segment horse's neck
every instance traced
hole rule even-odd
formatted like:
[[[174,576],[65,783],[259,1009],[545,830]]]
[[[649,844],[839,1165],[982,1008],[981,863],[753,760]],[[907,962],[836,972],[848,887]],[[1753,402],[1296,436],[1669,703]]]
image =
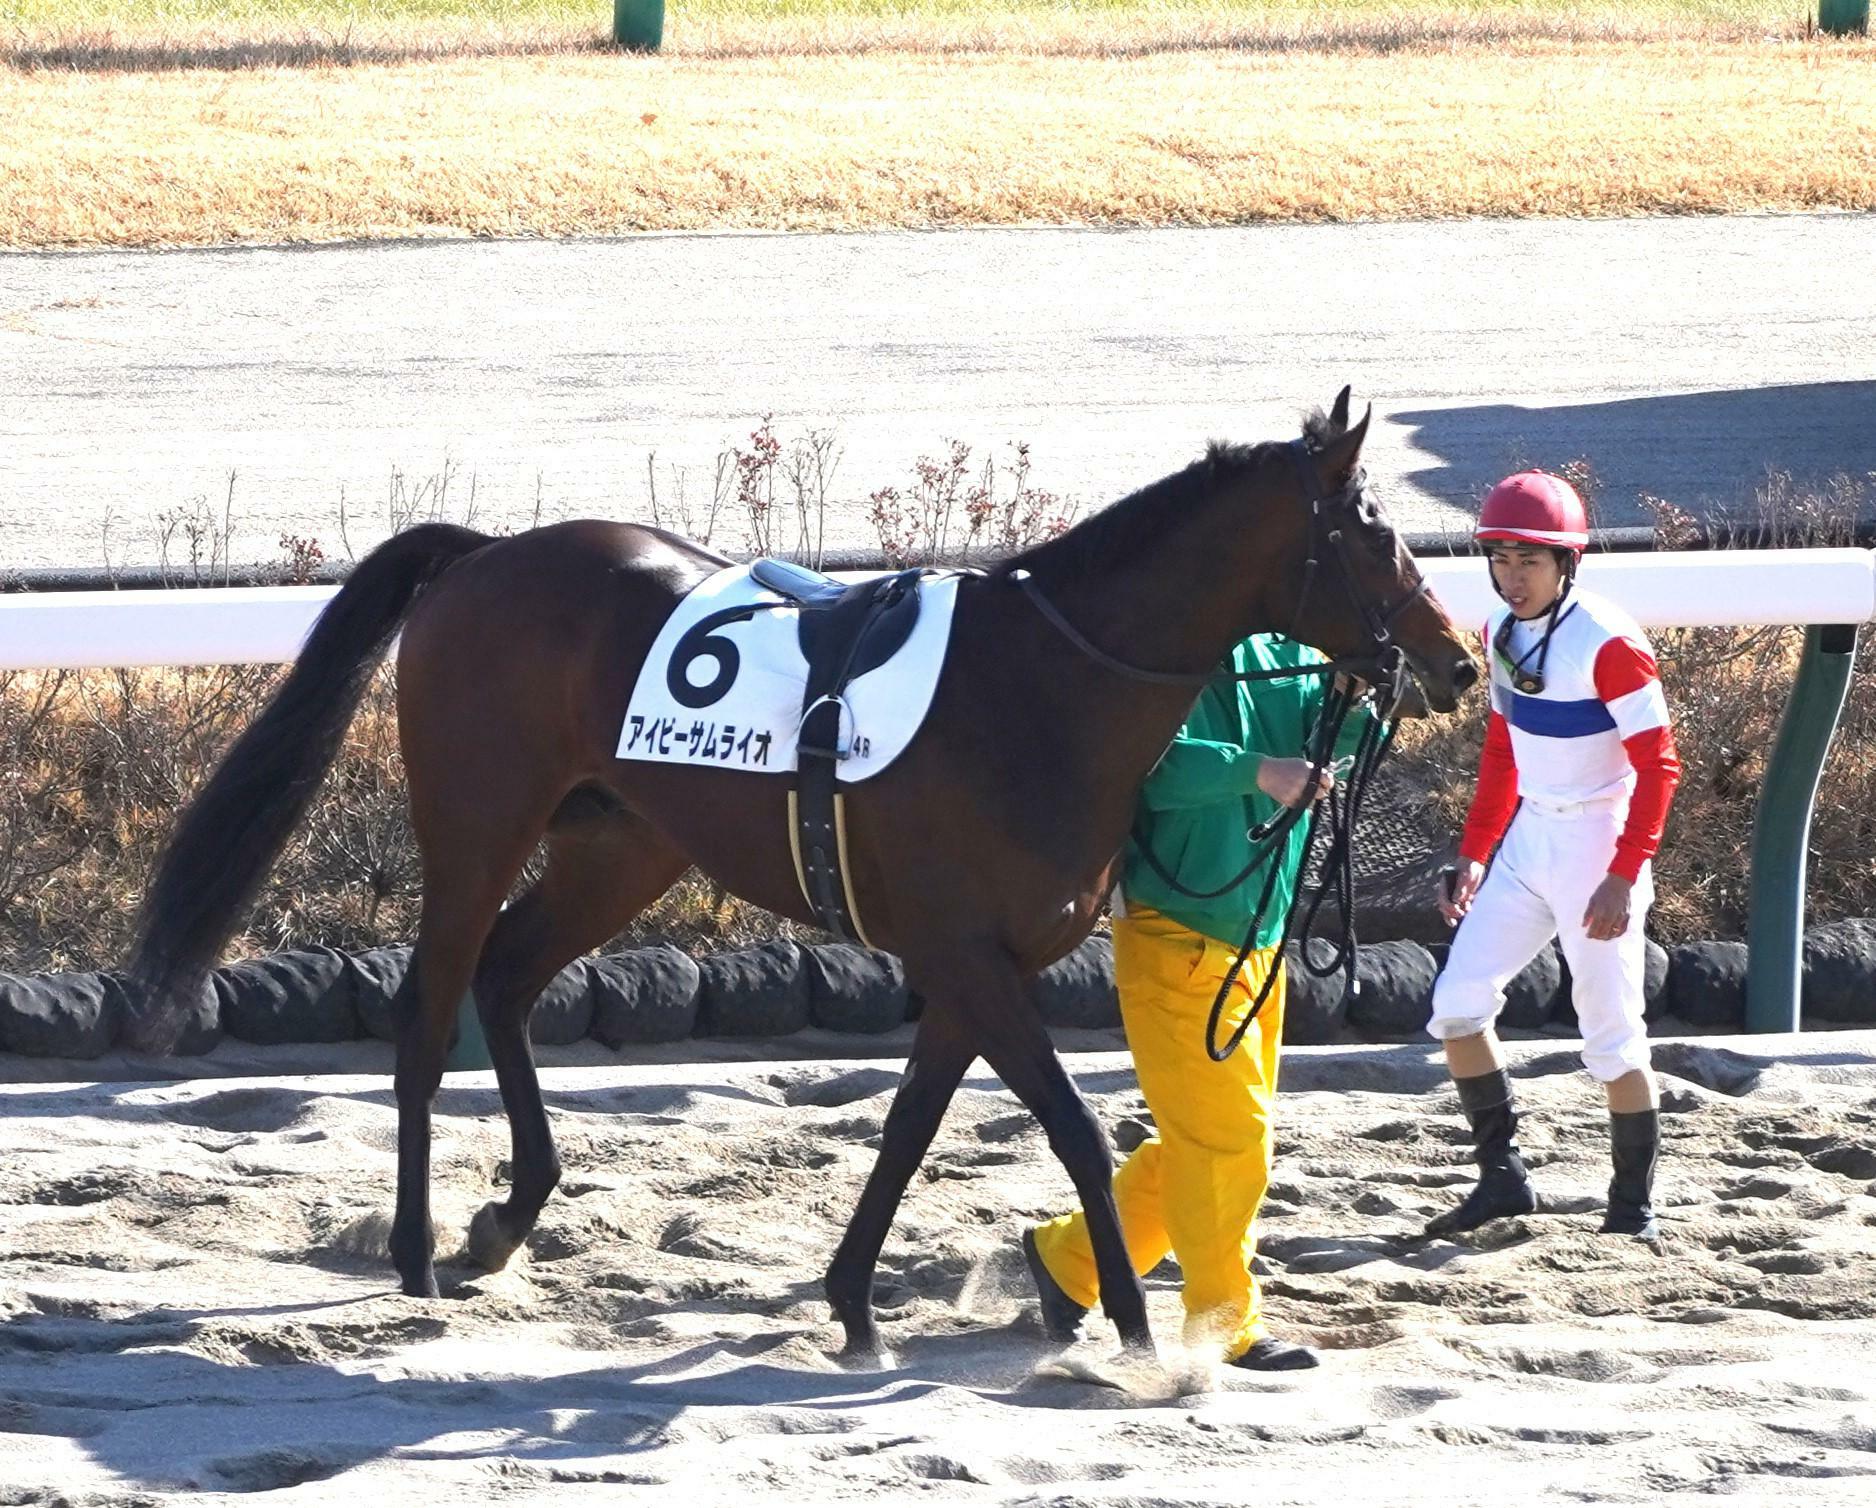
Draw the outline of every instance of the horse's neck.
[[[1236,643],[1254,633],[1280,630],[1284,625],[1266,621],[1271,585],[1283,575],[1283,553],[1256,525],[1256,515],[1236,487],[1238,499],[1214,498],[1130,558],[1087,566],[1056,585],[1045,582],[1065,612],[1107,651],[1141,669],[1202,674],[1216,666]]]

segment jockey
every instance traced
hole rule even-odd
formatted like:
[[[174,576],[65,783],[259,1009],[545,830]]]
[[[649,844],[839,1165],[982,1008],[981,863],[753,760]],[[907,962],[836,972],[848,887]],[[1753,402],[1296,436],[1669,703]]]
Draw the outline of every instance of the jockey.
[[[1658,1145],[1658,1101],[1643,1017],[1644,921],[1653,894],[1650,867],[1681,770],[1649,640],[1627,613],[1574,581],[1588,533],[1584,505],[1569,482],[1532,470],[1501,481],[1485,499],[1475,537],[1486,547],[1495,589],[1504,602],[1484,627],[1491,691],[1488,731],[1457,865],[1443,881],[1439,909],[1458,930],[1436,985],[1429,1031],[1441,1041],[1473,1134],[1481,1179],[1462,1204],[1429,1222],[1428,1235],[1446,1235],[1537,1208],[1515,1138],[1517,1116],[1492,1027],[1509,981],[1556,936],[1569,966],[1586,1068],[1606,1089],[1614,1169],[1603,1230],[1658,1242],[1651,1187]]]

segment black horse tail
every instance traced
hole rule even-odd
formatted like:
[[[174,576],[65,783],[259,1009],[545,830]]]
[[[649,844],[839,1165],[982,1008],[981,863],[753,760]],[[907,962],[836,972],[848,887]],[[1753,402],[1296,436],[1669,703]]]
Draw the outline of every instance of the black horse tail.
[[[491,537],[456,525],[430,522],[397,534],[360,561],[317,620],[289,675],[225,757],[177,822],[143,901],[131,963],[127,1034],[133,1045],[153,1052],[171,1048],[186,1019],[184,1004],[200,986],[323,782],[375,669],[424,588],[450,564],[487,544]]]

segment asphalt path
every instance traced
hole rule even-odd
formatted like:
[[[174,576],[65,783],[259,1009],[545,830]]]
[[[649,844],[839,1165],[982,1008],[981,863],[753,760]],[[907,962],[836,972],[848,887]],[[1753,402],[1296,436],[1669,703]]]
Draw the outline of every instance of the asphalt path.
[[[784,443],[826,429],[841,447],[825,538],[842,546],[874,543],[865,499],[959,439],[979,462],[1028,442],[1034,483],[1090,509],[1189,462],[1211,436],[1248,441],[1294,434],[1297,415],[1347,383],[1378,412],[1368,462],[1398,520],[1413,529],[1453,528],[1482,489],[1509,468],[1587,458],[1601,479],[1601,522],[1640,522],[1643,492],[1695,509],[1741,509],[1774,470],[1806,482],[1876,473],[1876,216],[1823,215],[1581,222],[1537,221],[1118,231],[1043,229],[853,235],[661,235],[602,241],[389,243],[310,248],[0,256],[0,568],[154,563],[161,515],[220,519],[232,472],[235,558],[271,559],[283,534],[311,536],[338,553],[341,495],[355,549],[386,532],[394,490],[424,509],[447,473],[449,511],[511,526],[544,516],[648,517],[647,459],[668,509],[681,486],[695,516],[705,511],[717,457],[769,413]],[[719,546],[745,545],[734,507],[716,525]]]

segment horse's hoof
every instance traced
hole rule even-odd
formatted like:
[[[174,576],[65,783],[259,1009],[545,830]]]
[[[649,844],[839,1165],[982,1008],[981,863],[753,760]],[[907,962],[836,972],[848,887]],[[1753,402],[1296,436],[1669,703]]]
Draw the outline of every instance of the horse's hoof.
[[[891,1369],[895,1363],[892,1354],[881,1342],[875,1340],[871,1342],[849,1342],[838,1354],[836,1360],[844,1369],[852,1371],[882,1371]]]
[[[420,1298],[440,1298],[440,1291],[433,1271],[427,1270],[419,1276],[403,1279],[400,1284],[401,1292],[406,1296]]]
[[[475,1265],[489,1272],[500,1271],[523,1242],[510,1236],[501,1225],[499,1204],[491,1202],[482,1207],[473,1218],[466,1241],[467,1254]]]

